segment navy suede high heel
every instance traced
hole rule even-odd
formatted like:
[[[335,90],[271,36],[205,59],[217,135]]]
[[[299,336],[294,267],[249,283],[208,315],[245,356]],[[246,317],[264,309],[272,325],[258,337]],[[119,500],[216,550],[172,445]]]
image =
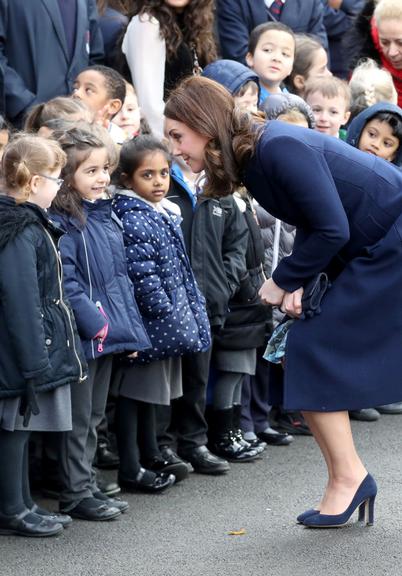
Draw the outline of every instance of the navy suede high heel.
[[[319,512],[320,511],[312,508],[310,509],[309,509],[299,515],[298,515],[296,519],[298,523],[302,524],[307,517],[312,515],[314,514],[318,514]]]
[[[364,520],[366,525],[373,525],[374,521],[374,504],[377,491],[377,486],[375,481],[371,475],[368,473],[360,485],[347,509],[342,513],[337,515],[313,514],[304,519],[303,524],[308,527],[315,528],[332,528],[344,526],[356,510],[359,509],[359,521]]]

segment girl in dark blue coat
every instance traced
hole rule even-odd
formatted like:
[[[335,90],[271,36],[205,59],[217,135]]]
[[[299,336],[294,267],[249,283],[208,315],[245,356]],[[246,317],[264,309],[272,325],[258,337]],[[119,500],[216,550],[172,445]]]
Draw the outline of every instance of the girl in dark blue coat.
[[[389,262],[402,261],[402,241],[395,223],[402,211],[402,175],[390,164],[316,132],[274,121],[260,127],[237,109],[227,92],[214,82],[204,78],[192,78],[185,81],[172,93],[165,108],[166,128],[175,155],[184,157],[194,168],[207,171],[207,187],[227,192],[228,183],[234,189],[241,180],[261,205],[274,216],[298,228],[293,254],[281,260],[272,277],[265,282],[260,292],[263,302],[278,306],[296,319],[288,333],[283,401],[285,408],[302,410],[326,461],[329,478],[321,503],[298,518],[307,526],[330,527],[344,525],[358,506],[368,524],[372,524],[376,486],[374,479],[368,474],[354,447],[347,410],[394,402],[402,399],[400,387],[402,334],[401,297],[402,266],[389,267]],[[323,298],[320,315],[301,319],[303,289],[323,270],[331,277],[332,287]],[[391,234],[394,242],[381,242]],[[384,366],[388,377],[384,380]]]
[[[134,354],[150,346],[137,306],[132,285],[127,274],[121,225],[112,212],[112,201],[108,196],[110,159],[112,152],[106,131],[89,127],[82,130],[72,129],[60,135],[59,141],[67,156],[67,163],[62,173],[65,182],[53,204],[53,217],[59,221],[66,232],[59,244],[63,265],[67,293],[72,306],[89,367],[89,378],[87,383],[72,388],[73,430],[63,435],[61,455],[61,474],[64,488],[61,497],[60,508],[75,517],[90,520],[106,520],[114,517],[129,506],[116,499],[105,499],[97,486],[92,464],[96,449],[96,428],[104,414],[111,374],[113,354],[119,353]]]
[[[169,186],[169,156],[167,148],[151,136],[140,136],[122,146],[120,161],[120,181],[123,188],[118,188],[114,201],[114,209],[123,224],[129,275],[134,285],[140,310],[152,344],[152,349],[140,353],[136,365],[123,367],[117,376],[119,393],[117,435],[120,457],[119,481],[124,487],[154,491],[169,486],[171,481],[165,472],[173,472],[182,476],[188,472],[184,464],[174,468],[164,466],[157,445],[155,428],[149,426],[154,420],[154,404],[169,405],[171,400],[182,395],[180,356],[207,350],[210,345],[210,333],[204,298],[198,288],[185,249],[176,205],[165,199]],[[141,469],[137,447],[137,417],[141,414],[143,419],[138,424],[138,433],[144,437],[142,426],[147,425],[147,446],[143,445],[141,462],[150,470]]]

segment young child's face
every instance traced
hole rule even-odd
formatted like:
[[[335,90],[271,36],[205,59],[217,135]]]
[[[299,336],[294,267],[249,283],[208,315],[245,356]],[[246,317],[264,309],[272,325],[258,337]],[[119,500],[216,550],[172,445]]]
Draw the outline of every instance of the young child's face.
[[[250,85],[246,90],[242,96],[235,96],[234,98],[236,106],[243,110],[250,112],[258,112],[258,88],[256,84],[254,85]]]
[[[140,109],[138,105],[138,101],[136,95],[131,90],[127,92],[122,108],[113,119],[113,123],[117,124],[126,134],[127,138],[131,138],[140,131]]]
[[[45,210],[49,208],[57,193],[63,181],[59,179],[61,170],[59,168],[51,172],[49,171],[45,171],[41,174],[35,175],[32,179],[30,184],[31,190],[29,201]]]
[[[156,151],[146,155],[141,164],[130,177],[127,184],[133,190],[139,195],[146,200],[153,203],[159,203],[166,195],[168,191],[170,182],[169,165],[168,161],[164,153],[160,151]]]
[[[326,98],[319,92],[313,92],[307,96],[306,101],[310,106],[314,115],[316,123],[315,130],[331,136],[339,137],[339,131],[342,125],[346,124],[350,115],[346,108],[346,102],[342,95],[339,95],[333,98]]]
[[[293,66],[295,49],[295,43],[293,37],[286,32],[278,30],[268,30],[262,34],[258,41],[254,54],[248,53],[246,57],[247,64],[253,69],[260,78],[262,83],[272,92],[278,92],[280,85],[285,78],[290,75]]]
[[[384,159],[390,162],[393,161],[400,146],[400,142],[398,138],[393,135],[391,127],[387,122],[376,119],[373,119],[367,122],[361,134],[358,146],[359,149]]]
[[[73,87],[73,92],[72,96],[85,102],[89,107],[92,110],[96,113],[106,106],[110,98],[103,75],[99,72],[95,70],[85,70],[79,74],[75,80]]]
[[[314,52],[312,65],[309,70],[307,75],[304,79],[306,83],[306,81],[312,79],[330,76],[332,76],[332,74],[328,68],[328,57],[326,52],[324,48],[320,48]]]
[[[92,150],[88,158],[80,164],[75,173],[72,180],[72,184],[82,198],[93,201],[103,197],[110,182],[109,163],[108,153],[106,148],[97,148]]]

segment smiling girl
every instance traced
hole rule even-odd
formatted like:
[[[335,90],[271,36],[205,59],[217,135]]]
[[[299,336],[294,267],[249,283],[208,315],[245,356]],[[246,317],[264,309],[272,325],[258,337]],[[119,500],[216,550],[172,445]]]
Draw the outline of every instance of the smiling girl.
[[[139,314],[132,285],[128,278],[121,227],[112,212],[111,199],[108,194],[110,161],[113,149],[106,130],[88,127],[84,130],[72,129],[60,135],[59,142],[67,156],[67,163],[62,173],[64,182],[59,195],[52,204],[54,215],[66,231],[59,244],[63,265],[67,292],[75,315],[78,329],[89,366],[89,377],[87,383],[72,388],[73,431],[63,434],[61,456],[61,472],[64,489],[61,495],[61,509],[69,512],[71,516],[88,520],[107,520],[115,517],[128,508],[128,504],[117,499],[107,499],[99,490],[92,468],[96,447],[96,428],[104,414],[112,366],[112,355],[118,353],[132,353],[150,346]]]

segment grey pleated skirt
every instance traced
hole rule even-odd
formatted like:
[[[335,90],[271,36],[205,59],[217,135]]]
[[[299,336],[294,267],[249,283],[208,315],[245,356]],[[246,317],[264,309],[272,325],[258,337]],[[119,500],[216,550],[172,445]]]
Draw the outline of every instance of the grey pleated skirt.
[[[132,399],[153,404],[170,405],[171,400],[182,396],[182,382],[181,357],[175,357],[153,362],[144,365],[140,364],[134,364],[130,366],[121,366],[116,372],[113,379],[112,388],[112,394],[116,396],[120,395]]]
[[[21,430],[28,431],[51,432],[60,432],[67,431],[72,429],[70,384],[59,387],[52,391],[40,393],[36,395],[37,403],[40,411],[38,415],[31,415],[29,423],[27,427],[23,427],[23,416],[19,415],[20,402],[20,398],[13,398],[0,400],[0,428],[9,431]]]
[[[239,350],[213,350],[212,355],[212,365],[219,371],[239,373],[250,375],[255,375],[256,369],[256,348],[251,349]]]

